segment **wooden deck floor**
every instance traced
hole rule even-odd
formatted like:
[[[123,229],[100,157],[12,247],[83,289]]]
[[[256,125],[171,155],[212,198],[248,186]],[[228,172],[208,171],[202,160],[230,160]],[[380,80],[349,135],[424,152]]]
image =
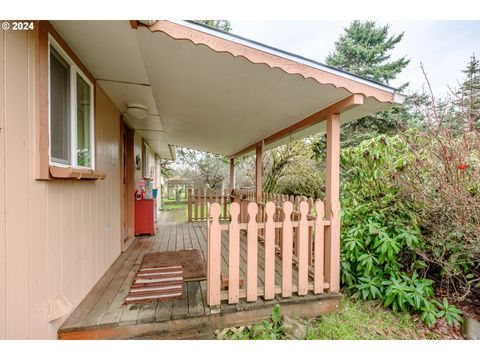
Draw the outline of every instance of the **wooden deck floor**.
[[[296,296],[284,299],[280,296],[268,301],[259,298],[257,302],[251,303],[241,300],[236,306],[222,302],[219,312],[212,314],[206,303],[206,281],[187,282],[184,288],[185,299],[142,304],[122,305],[135,275],[139,268],[144,254],[151,252],[191,249],[199,249],[204,260],[206,259],[206,226],[204,222],[189,223],[173,220],[160,223],[156,236],[145,236],[136,238],[126,252],[122,253],[114,263],[60,328],[57,335],[62,339],[73,338],[188,338],[201,337],[213,333],[213,329],[249,323],[268,316],[271,307],[279,302],[283,310],[297,315],[312,316],[335,310],[339,307],[340,295],[316,295]],[[242,236],[241,245],[240,276],[246,280],[246,239]],[[222,274],[228,274],[228,249],[225,237],[222,241]],[[263,246],[259,245],[258,285],[263,284]],[[276,264],[276,284],[281,285],[281,259]],[[293,282],[296,282],[295,270]]]

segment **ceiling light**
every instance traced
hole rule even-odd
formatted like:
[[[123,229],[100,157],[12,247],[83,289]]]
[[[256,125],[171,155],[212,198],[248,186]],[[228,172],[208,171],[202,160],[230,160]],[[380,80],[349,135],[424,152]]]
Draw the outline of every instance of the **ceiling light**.
[[[146,117],[148,114],[148,107],[144,105],[140,104],[128,104],[127,106],[127,110],[126,110],[128,114],[138,119],[142,119]]]

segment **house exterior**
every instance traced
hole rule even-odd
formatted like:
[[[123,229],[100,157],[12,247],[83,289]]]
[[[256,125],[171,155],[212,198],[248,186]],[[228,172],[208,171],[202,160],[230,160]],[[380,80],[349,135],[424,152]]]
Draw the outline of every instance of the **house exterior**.
[[[234,35],[224,33],[190,22],[168,21],[33,21],[29,31],[2,30],[0,40],[0,339],[55,339],[61,325],[118,258],[136,241],[133,231],[135,190],[138,180],[152,178],[157,187],[160,183],[160,158],[173,160],[176,145],[230,156],[233,189],[235,159],[255,153],[260,169],[262,151],[287,141],[326,129],[328,134],[326,221],[333,207],[338,206],[339,140],[339,124],[383,109],[402,100],[394,89]],[[331,282],[327,292],[337,293],[339,289],[339,227],[331,227],[325,232],[327,280]],[[143,104],[148,109],[144,117],[134,117],[128,110],[130,104]],[[220,292],[207,290],[211,307],[220,304]],[[261,172],[257,171],[257,191],[251,200],[261,202]],[[220,264],[213,258],[208,265],[212,272]]]

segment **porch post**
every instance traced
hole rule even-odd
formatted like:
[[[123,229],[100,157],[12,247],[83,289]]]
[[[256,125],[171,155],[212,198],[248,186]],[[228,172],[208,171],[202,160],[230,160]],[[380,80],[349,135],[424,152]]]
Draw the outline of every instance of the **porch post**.
[[[233,158],[230,158],[230,195],[232,191],[233,190],[235,189],[235,158],[231,157]]]
[[[335,293],[339,291],[340,285],[340,225],[339,212],[340,208],[339,197],[339,182],[340,160],[340,116],[337,112],[327,115],[327,137],[326,170],[326,184],[325,213],[326,219],[331,221],[330,226],[326,226],[325,239],[325,280],[330,284],[329,292]]]
[[[256,200],[257,203],[261,202],[262,198],[262,175],[263,153],[263,142],[261,142],[256,145],[256,157],[255,176],[256,182],[255,180]]]

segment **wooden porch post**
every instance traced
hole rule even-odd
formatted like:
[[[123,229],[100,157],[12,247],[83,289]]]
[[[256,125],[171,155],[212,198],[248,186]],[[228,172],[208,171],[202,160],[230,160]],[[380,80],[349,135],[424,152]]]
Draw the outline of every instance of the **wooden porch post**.
[[[230,194],[235,188],[235,158],[231,157],[233,158],[230,158]]]
[[[263,142],[261,142],[256,145],[256,158],[255,177],[256,181],[255,183],[256,197],[256,201],[257,203],[261,202],[262,198],[262,175],[263,153]]]
[[[340,208],[339,197],[339,182],[340,160],[340,116],[337,112],[327,115],[327,142],[326,165],[326,191],[325,206],[326,218],[332,223],[326,227],[325,238],[325,280],[330,284],[329,292],[335,293],[339,291],[340,285],[340,225],[339,212]]]

